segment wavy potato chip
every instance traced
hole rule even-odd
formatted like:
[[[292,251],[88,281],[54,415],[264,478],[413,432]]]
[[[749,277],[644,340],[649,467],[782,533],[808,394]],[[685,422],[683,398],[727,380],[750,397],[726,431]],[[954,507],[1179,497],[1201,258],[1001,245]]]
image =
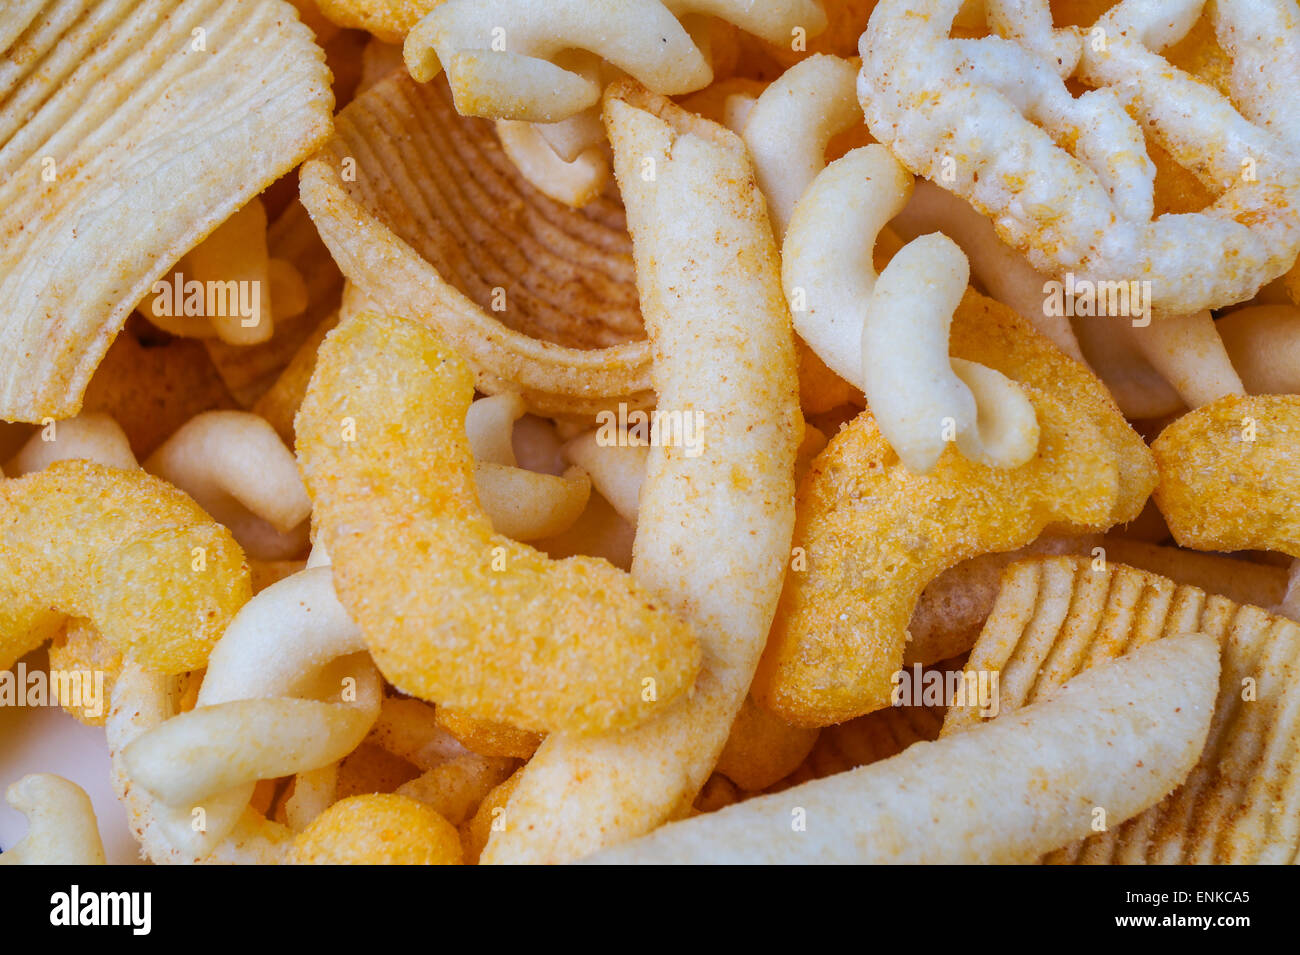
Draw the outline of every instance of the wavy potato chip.
[[[178,259],[267,185],[317,148],[328,136],[333,102],[323,55],[291,6],[274,0],[249,5],[231,0],[210,4],[52,0],[8,6],[0,15],[0,76],[0,236],[0,292],[7,306],[5,333],[0,339],[0,419],[35,421],[78,412],[88,381],[131,310]],[[187,214],[159,215],[164,204]]]
[[[1226,396],[1182,417],[1165,429],[1151,445],[1160,470],[1160,482],[1153,495],[1178,544],[1196,549],[1227,551],[1253,549],[1276,551],[1300,558],[1300,396],[1279,395],[1259,397]]]
[[[1294,771],[1300,744],[1300,624],[1122,564],[1108,564],[1102,569],[1084,558],[1039,558],[1009,567],[996,606],[966,664],[966,670],[1000,673],[997,724],[1021,708],[1052,697],[1059,686],[1078,675],[1195,629],[1214,638],[1222,648],[1222,667],[1209,735],[1196,767],[1178,789],[1142,814],[1123,822],[1111,816],[1106,830],[1045,857],[1050,862],[1133,863],[1291,863],[1300,849],[1300,786]],[[942,730],[946,737],[981,722],[976,709],[951,707]]]
[[[405,319],[362,313],[328,335],[296,424],[299,457],[313,501],[317,534],[330,550],[339,598],[359,622],[381,671],[403,692],[463,710],[470,715],[537,731],[564,729],[581,732],[635,725],[688,687],[699,666],[699,650],[692,631],[622,572],[601,560],[576,557],[555,563],[531,548],[493,533],[475,494],[471,454],[463,423],[473,392],[469,368],[426,327]],[[646,684],[656,687],[657,704],[642,698]]]

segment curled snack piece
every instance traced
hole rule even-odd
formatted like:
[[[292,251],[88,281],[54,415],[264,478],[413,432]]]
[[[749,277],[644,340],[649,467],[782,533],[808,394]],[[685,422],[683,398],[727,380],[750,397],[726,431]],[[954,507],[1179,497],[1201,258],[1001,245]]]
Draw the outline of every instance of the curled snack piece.
[[[0,865],[105,865],[105,855],[93,807],[87,795],[79,786],[59,776],[50,774],[29,774],[7,787],[5,797],[9,805],[28,816],[29,828],[23,839],[0,854]]]
[[[171,849],[194,858],[208,857],[234,832],[247,811],[256,780],[272,779],[332,764],[357,747],[379,714],[380,676],[364,656],[361,634],[334,597],[330,568],[318,567],[300,572],[262,591],[242,608],[213,650],[194,709],[167,719],[124,743],[117,760],[136,800],[144,801],[164,850],[146,838],[144,847],[157,862]]]
[[[1219,676],[1218,647],[1210,636],[1190,634],[1157,643],[1075,679],[1050,698],[1014,715],[935,743],[918,742],[895,757],[687,821],[670,824],[644,839],[600,853],[587,861],[599,864],[648,863],[1023,863],[1090,833],[1096,807],[1104,808],[1109,819],[1119,822],[1143,812],[1175,788],[1194,766],[1208,733]],[[955,766],[982,767],[954,786],[952,772]]]
[[[673,441],[652,446],[640,500],[633,575],[696,626],[708,660],[690,695],[658,707],[653,720],[627,731],[589,736],[550,734],[525,769],[507,805],[508,825],[492,833],[483,862],[561,862],[644,833],[689,808],[714,767],[743,701],[768,632],[787,561],[793,520],[793,468],[801,431],[792,330],[780,287],[776,245],[745,148],[738,136],[628,82],[611,87],[606,96],[606,123],[614,149],[616,175],[628,210],[645,318],[656,357],[653,368],[659,410],[700,418],[703,438],[697,454]],[[639,170],[648,156],[657,168],[654,182],[643,179]]]
[[[405,319],[368,314],[343,322],[323,343],[309,392],[296,421],[299,454],[314,503],[317,532],[330,551],[339,597],[360,625],[377,663],[391,683],[410,694],[529,730],[588,732],[638,723],[690,686],[699,665],[699,650],[691,631],[625,574],[600,559],[575,558],[554,563],[535,550],[494,533],[476,500],[470,451],[463,424],[473,391],[469,370],[429,329]]]
[[[400,794],[377,794],[352,796],[335,803],[295,838],[290,853],[290,861],[297,864],[334,865],[457,865],[462,863],[461,841],[455,827],[431,809]]]
[[[874,145],[856,149],[824,169],[796,204],[783,250],[783,280],[798,331],[830,368],[862,389],[884,435],[907,466],[920,474],[930,471],[951,440],[971,460],[992,466],[1015,467],[1030,459],[1038,443],[1038,427],[1029,401],[1016,383],[990,368],[949,357],[949,327],[970,275],[964,253],[940,233],[921,237],[901,249],[877,279],[871,255],[881,227],[903,207],[911,188],[910,177],[884,147]]]
[[[1122,564],[1077,558],[1050,558],[1021,562],[1008,569],[994,609],[966,665],[966,673],[998,675],[998,714],[992,724],[1015,718],[1020,708],[1053,698],[1059,686],[1096,667],[1181,638],[1176,635],[1192,628],[1213,637],[1222,649],[1222,669],[1208,737],[1194,769],[1178,789],[1144,813],[1126,822],[1115,819],[1109,806],[1098,802],[1108,815],[1106,829],[1046,857],[1047,862],[1200,864],[1292,863],[1300,849],[1300,821],[1295,814],[1300,788],[1294,769],[1300,725],[1300,626],[1291,621]],[[951,707],[942,733],[964,735],[982,716],[971,707]]]
[[[1300,395],[1275,395],[1258,397],[1227,396],[1182,417],[1165,429],[1152,445],[1161,474],[1154,497],[1178,544],[1212,552],[1253,549],[1277,551],[1300,558],[1300,424]]]
[[[1300,308],[1289,306],[1258,306],[1235,310],[1214,323],[1247,392],[1254,394],[1300,394]]]
[[[0,16],[0,224],[6,250],[0,266],[0,296],[6,304],[5,334],[0,339],[0,419],[32,421],[76,414],[89,379],[129,314],[171,265],[255,195],[317,148],[329,135],[333,102],[324,56],[290,4],[272,0],[250,4],[232,0],[198,4],[169,0],[148,4],[111,0],[37,0],[6,6]],[[185,215],[159,215],[163,205],[186,210]]]
[[[548,197],[575,208],[584,206],[602,191],[609,179],[610,171],[608,159],[598,143],[594,143],[569,161],[558,153],[539,125],[509,120],[498,120],[496,128],[502,147],[524,177]]]
[[[1002,239],[1044,272],[1110,283],[1149,282],[1150,304],[1159,312],[1180,316],[1246,299],[1290,266],[1300,248],[1300,175],[1291,154],[1300,141],[1300,111],[1260,63],[1273,61],[1278,49],[1300,50],[1300,23],[1282,0],[1225,0],[1211,5],[1216,31],[1234,59],[1229,98],[1171,65],[1154,52],[1181,39],[1196,20],[1203,3],[1126,0],[1110,9],[1092,28],[1079,58],[1078,77],[1095,88],[1073,97],[1060,73],[1063,61],[1039,42],[990,37],[976,41],[948,35],[962,0],[937,0],[919,17],[910,0],[881,0],[859,45],[864,60],[858,88],[869,128],[909,169],[955,192],[992,219]],[[1154,216],[1154,168],[1146,149],[1144,130],[1179,163],[1222,194],[1204,211]],[[1040,17],[1045,1],[1015,5]],[[1077,32],[1070,41],[1078,52],[1081,38]]]
[[[826,17],[815,0],[772,0],[760,6],[741,0],[644,0],[594,4],[580,0],[447,0],[424,17],[407,35],[403,52],[412,77],[426,83],[445,68],[458,110],[464,115],[546,122],[560,121],[598,103],[602,89],[598,76],[593,76],[594,54],[661,93],[673,96],[702,88],[714,78],[707,59],[679,19],[696,13],[717,16],[772,42],[787,42],[795,26],[814,34],[826,26]],[[575,59],[555,56],[563,51],[588,51]]]
[[[306,520],[312,509],[293,455],[268,422],[253,413],[236,411],[211,411],[196,416],[186,423],[144,462],[144,468],[183,490],[217,520],[228,527],[250,556],[263,561],[296,557],[307,548]]]
[[[142,471],[128,471],[83,461],[59,461],[36,473],[0,482],[0,670],[54,634],[67,616],[87,618],[107,641],[127,658],[164,673],[178,673],[200,668],[229,621],[251,595],[250,572],[234,539],[181,491]]]

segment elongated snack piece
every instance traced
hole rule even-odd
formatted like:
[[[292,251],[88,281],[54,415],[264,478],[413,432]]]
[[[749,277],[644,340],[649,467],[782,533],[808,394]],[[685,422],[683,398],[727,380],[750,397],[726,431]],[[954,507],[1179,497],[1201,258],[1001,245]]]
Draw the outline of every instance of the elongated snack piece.
[[[972,556],[1022,548],[1051,523],[1063,522],[1098,531],[1137,516],[1156,481],[1151,455],[1086,369],[1061,354],[1012,311],[970,291],[953,319],[953,353],[981,362],[1022,383],[1034,404],[1042,433],[1035,459],[1016,469],[995,469],[976,464],[949,450],[930,475],[917,475],[902,465],[866,411],[833,438],[800,485],[795,543],[807,556],[807,571],[788,575],[774,629],[754,684],[755,699],[788,722],[803,726],[825,725],[868,713],[889,703],[889,678],[904,659],[907,626],[923,589],[943,571]]]
[[[263,560],[288,559],[306,551],[307,531],[305,524],[312,508],[292,453],[265,420],[247,411],[211,411],[195,416],[175,433],[144,462],[144,468],[188,493],[198,504],[229,529],[250,557]]]
[[[105,855],[93,807],[85,792],[79,786],[57,775],[41,773],[28,775],[8,786],[5,797],[10,806],[28,816],[29,830],[21,841],[0,854],[0,865],[105,865]]]
[[[1277,44],[1300,45],[1300,27],[1284,0],[1224,0],[1211,6],[1216,31],[1232,58],[1231,99],[1167,63],[1156,52],[1183,37],[1205,5],[1199,1],[1126,0],[1107,11],[1089,32],[1063,30],[1051,33],[1053,51],[1015,37],[991,16],[989,25],[1004,35],[973,41],[948,37],[962,0],[935,0],[924,19],[915,15],[909,0],[882,0],[860,42],[863,64],[858,88],[870,129],[908,168],[960,195],[992,219],[1005,243],[1026,254],[1035,267],[1057,276],[1068,271],[1089,282],[1149,282],[1151,308],[1178,316],[1242,300],[1288,269],[1300,248],[1300,175],[1290,154],[1300,142],[1300,112],[1292,98],[1256,64],[1271,60]],[[1145,147],[1144,127],[1172,157],[1222,193],[1205,211],[1154,217],[1154,168]],[[1096,88],[1074,98],[1063,82],[1078,64],[1077,77]],[[1016,5],[1041,17],[1045,2]],[[982,129],[1000,129],[997,138],[975,134]],[[1070,142],[1069,153],[1053,139]],[[1255,174],[1242,175],[1244,162]]]
[[[296,421],[299,457],[314,504],[315,527],[331,554],[339,598],[358,621],[381,672],[404,692],[529,730],[589,732],[639,723],[689,686],[699,666],[699,650],[691,630],[625,574],[599,559],[578,558],[554,563],[531,548],[494,533],[478,504],[464,422],[473,390],[469,369],[429,329],[406,319],[364,313],[341,324],[323,343],[308,394]],[[643,699],[644,681],[656,687],[658,704]]]
[[[649,346],[642,333],[628,237],[617,201],[602,197],[575,211],[543,195],[524,180],[501,149],[488,122],[458,117],[441,82],[422,86],[403,74],[390,74],[337,115],[335,137],[302,168],[300,195],[342,272],[382,309],[415,318],[434,327],[474,370],[476,388],[490,395],[507,389],[520,392],[534,412],[590,415],[623,401],[638,409],[650,405]],[[504,209],[528,227],[501,231],[496,224]],[[438,181],[445,189],[430,195],[415,184]]]
[[[83,459],[122,469],[135,469],[137,462],[126,434],[115,420],[107,414],[91,412],[58,422],[51,421],[33,435],[14,458],[7,463],[5,473],[15,477],[41,470],[56,460]]]
[[[1205,550],[1273,550],[1300,558],[1300,395],[1275,395],[1258,397],[1225,397],[1182,417],[1165,429],[1151,446],[1160,468],[1160,481],[1154,497],[1179,545]]]
[[[264,187],[322,144],[328,134],[333,102],[323,55],[290,5],[277,0],[248,4],[230,0],[206,4],[63,0],[8,5],[0,16],[0,182],[0,232],[4,237],[0,289],[8,313],[0,343],[0,418],[31,421],[76,414],[89,379],[128,315],[170,266]],[[158,216],[160,196],[187,215]]]
[[[594,4],[578,0],[446,0],[421,20],[406,37],[403,53],[413,78],[426,83],[446,69],[458,110],[464,115],[546,122],[562,120],[598,103],[603,86],[593,75],[590,55],[553,63],[560,51],[585,51],[606,61],[660,93],[674,96],[704,87],[713,79],[709,62],[679,18],[696,13],[718,16],[773,42],[786,42],[794,26],[814,35],[826,26],[826,16],[814,0],[774,0],[759,7],[737,0],[631,0]]]
[[[644,312],[655,353],[654,376],[659,411],[699,417],[703,442],[698,456],[670,443],[653,446],[640,504],[633,575],[692,622],[705,648],[705,665],[690,695],[660,708],[650,722],[627,732],[585,738],[558,734],[547,737],[523,773],[508,803],[509,827],[492,834],[481,861],[565,861],[639,835],[688,808],[716,762],[743,701],[769,628],[789,550],[795,452],[801,436],[791,324],[781,293],[775,242],[743,143],[733,134],[629,83],[612,87],[606,97],[606,121],[615,154],[615,171],[628,208]],[[640,176],[647,156],[656,166],[652,182]]]
[[[289,577],[252,598],[240,611],[213,650],[194,708],[172,716],[159,709],[150,714],[146,676],[122,674],[117,686],[128,685],[128,699],[120,704],[116,692],[109,730],[116,772],[127,795],[128,812],[145,823],[141,836],[145,850],[154,861],[223,861],[228,837],[241,838],[255,782],[320,768],[336,761],[360,744],[380,712],[380,677],[363,652],[363,637],[334,597],[330,568],[319,566]],[[278,839],[259,840],[260,850],[275,855]]]
[[[1214,323],[1248,394],[1300,394],[1300,308],[1283,305],[1249,307],[1235,310]]]
[[[999,673],[999,713],[991,724],[1014,718],[1017,710],[1053,696],[1064,682],[1116,658],[1124,659],[1181,638],[1175,635],[1194,628],[1214,638],[1222,647],[1222,671],[1207,742],[1196,767],[1178,789],[1144,813],[1124,823],[1108,806],[1103,830],[1046,858],[1051,862],[1148,863],[1292,863],[1300,849],[1300,791],[1294,773],[1300,727],[1300,624],[1121,564],[1097,565],[1078,558],[1040,558],[1008,568],[997,604],[966,665],[966,672]],[[966,732],[982,718],[976,709],[950,708],[943,735]]]
[[[1218,650],[1213,638],[1190,634],[1161,642],[1075,679],[1047,700],[985,726],[932,743],[919,742],[893,758],[663,828],[641,840],[596,854],[591,863],[877,863],[930,864],[1022,863],[1089,833],[1097,806],[1115,820],[1128,819],[1151,807],[1185,778],[1205,743],[1219,677]]]
[[[0,669],[5,669],[53,635],[68,617],[87,618],[110,644],[127,658],[168,674],[200,668],[230,619],[251,594],[248,568],[230,532],[207,517],[184,493],[148,474],[81,461],[58,461],[39,472],[0,482]]]

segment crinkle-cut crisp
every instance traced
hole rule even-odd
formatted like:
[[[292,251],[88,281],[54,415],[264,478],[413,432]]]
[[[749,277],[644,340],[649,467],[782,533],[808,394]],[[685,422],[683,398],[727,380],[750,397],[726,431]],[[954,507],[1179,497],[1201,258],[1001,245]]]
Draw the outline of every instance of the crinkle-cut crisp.
[[[291,5],[274,0],[185,3],[180,0],[52,0],[6,6],[0,16],[0,297],[6,304],[0,343],[0,419],[32,421],[76,414],[92,373],[130,313],[174,262],[263,189],[322,144],[330,132],[333,101],[323,54]]]
[[[1271,395],[1250,397],[1227,396],[1183,416],[1164,430],[1152,445],[1160,471],[1160,480],[1154,498],[1179,545],[1209,551],[1270,550],[1300,557],[1300,395]]]
[[[58,461],[39,472],[0,482],[0,669],[10,668],[17,659],[55,634],[68,617],[86,618],[122,657],[164,673],[174,674],[201,668],[233,615],[251,596],[250,571],[229,530],[216,523],[183,492],[142,471],[128,471],[82,461]]]
[[[1001,238],[1044,272],[1102,282],[1148,281],[1155,311],[1178,316],[1241,301],[1287,270],[1300,248],[1300,106],[1292,94],[1300,55],[1300,21],[1290,0],[1221,0],[1210,7],[1216,34],[1231,58],[1230,97],[1167,62],[1159,53],[1188,33],[1204,5],[1200,0],[1124,0],[1089,28],[1052,31],[1047,44],[1008,31],[980,40],[950,38],[949,30],[963,0],[937,0],[920,12],[910,0],[881,0],[861,41],[859,92],[869,128],[907,167],[963,197],[993,221]],[[1200,213],[1154,216],[1154,167],[1146,151],[1144,128],[1178,164],[1191,169],[1218,198]],[[1093,88],[1075,98],[1063,80],[1072,74]],[[1046,10],[1041,2],[1019,5],[1022,12]]]
[[[1215,638],[1222,648],[1222,669],[1209,735],[1198,762],[1182,785],[1157,805],[1123,824],[1112,816],[1108,829],[1046,856],[1046,862],[1199,864],[1294,863],[1300,851],[1300,624],[1116,562],[1100,568],[1089,559],[1060,557],[1028,560],[1008,568],[996,606],[966,664],[966,670],[999,673],[999,713],[993,723],[1012,717],[1020,708],[1052,697],[1063,683],[1092,668],[1193,629]],[[978,710],[953,707],[945,720],[943,735],[955,734],[981,721]]]
[[[377,307],[430,324],[474,369],[476,389],[486,394],[520,391],[533,412],[591,415],[624,401],[633,409],[651,406],[650,346],[643,336],[630,244],[623,211],[615,197],[601,196],[578,211],[548,198],[526,181],[502,150],[489,121],[457,116],[444,83],[419,84],[403,73],[394,73],[367,90],[336,117],[336,135],[301,170],[301,198],[340,269]]]
[[[431,809],[412,799],[397,795],[376,793],[351,797],[335,803],[294,838],[290,856],[292,863],[322,865],[456,865],[462,863],[462,848],[459,835],[453,826]]]
[[[623,572],[599,559],[577,557],[555,562],[533,549],[494,533],[478,502],[464,420],[473,395],[472,374],[430,329],[410,320],[370,313],[346,320],[324,340],[307,396],[295,422],[301,464],[314,505],[314,523],[333,561],[335,586],[344,605],[360,625],[381,672],[403,692],[527,730],[585,732],[630,726],[645,720],[690,686],[700,666],[700,650],[691,630]]]
[[[1145,647],[1126,658],[1079,676],[1049,699],[1016,714],[937,742],[919,742],[895,757],[663,827],[642,839],[606,850],[585,861],[597,864],[713,863],[928,864],[1022,863],[1089,833],[1098,806],[1116,823],[1142,812],[1176,787],[1193,767],[1209,730],[1219,672],[1218,648],[1212,637],[1189,633]]]

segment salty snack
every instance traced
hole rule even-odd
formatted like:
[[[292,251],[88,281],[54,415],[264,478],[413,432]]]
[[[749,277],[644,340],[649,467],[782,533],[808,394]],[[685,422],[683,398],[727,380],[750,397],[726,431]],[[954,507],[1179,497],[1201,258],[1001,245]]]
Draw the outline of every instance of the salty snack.
[[[948,36],[962,0],[936,0],[925,17],[915,15],[911,0],[881,0],[861,41],[860,95],[869,128],[909,169],[965,198],[994,222],[1000,237],[1042,271],[1058,276],[1067,271],[1088,281],[1149,283],[1151,308],[1166,315],[1184,315],[1242,300],[1288,269],[1300,250],[1300,173],[1291,155],[1300,142],[1300,116],[1293,101],[1259,64],[1272,61],[1277,45],[1300,46],[1300,22],[1285,13],[1283,0],[1222,0],[1210,12],[1222,45],[1232,54],[1231,99],[1169,64],[1156,52],[1178,40],[1194,24],[1203,5],[1192,0],[1169,6],[1148,0],[1123,0],[1089,29],[1051,30],[1044,3],[1015,4],[1006,10],[1039,23],[1030,36],[995,15],[988,23],[1000,35],[976,41]],[[1204,211],[1154,217],[1154,168],[1145,146],[1144,128],[1177,162],[1192,169],[1222,194]],[[1064,83],[1077,68],[1078,78],[1093,87],[1075,98]],[[995,128],[998,136],[975,134]]]
[[[807,553],[807,571],[788,575],[775,625],[753,686],[756,700],[787,721],[804,727],[825,725],[868,713],[889,704],[889,677],[903,661],[907,626],[923,589],[942,572],[968,558],[1026,546],[1051,524],[1062,522],[1097,531],[1137,516],[1155,481],[1151,455],[1087,371],[1057,351],[1016,314],[970,292],[954,317],[952,353],[987,364],[1020,383],[1033,403],[1042,433],[1034,459],[1016,469],[989,468],[947,450],[928,476],[904,467],[867,411],[833,438],[801,482],[794,545]]]
[[[1222,668],[1208,738],[1196,766],[1176,791],[1127,823],[1102,802],[1107,815],[1087,838],[1046,857],[1051,862],[1164,863],[1291,863],[1300,849],[1300,825],[1295,810],[1300,801],[1294,771],[1300,727],[1300,624],[1124,565],[1061,557],[1021,562],[1008,569],[998,601],[966,665],[966,671],[999,673],[999,712],[990,725],[1014,718],[1019,708],[1053,698],[1062,684],[1118,658],[1122,660],[1182,638],[1176,635],[1193,628],[1216,639],[1222,650]],[[962,736],[983,719],[978,709],[952,707],[944,723],[943,736]]]
[[[672,823],[639,840],[598,853],[586,861],[595,864],[642,863],[1022,863],[1089,833],[1097,806],[1113,820],[1124,821],[1156,803],[1186,777],[1206,740],[1219,676],[1218,649],[1211,637],[1190,634],[1161,642],[1073,680],[1052,697],[1019,713],[934,743],[919,742],[895,757],[686,821]],[[951,774],[953,766],[982,767],[954,787]]]
[[[681,18],[699,14],[714,15],[772,42],[787,42],[795,26],[813,35],[825,28],[826,16],[815,0],[772,0],[760,6],[738,0],[634,0],[593,5],[579,0],[446,0],[412,28],[403,45],[407,67],[416,81],[429,82],[445,68],[458,111],[465,115],[540,122],[558,122],[597,104],[601,97],[600,63],[602,59],[660,94],[675,95],[702,88],[713,79],[709,62]]]
[[[586,737],[558,733],[548,736],[523,772],[506,807],[510,825],[492,834],[482,858],[484,862],[565,861],[646,832],[690,807],[720,754],[743,701],[769,629],[787,560],[794,517],[792,472],[801,430],[791,323],[780,288],[776,245],[742,140],[725,129],[629,82],[609,88],[604,113],[634,242],[642,304],[655,357],[653,372],[659,410],[700,417],[703,440],[696,455],[676,441],[652,446],[640,503],[632,575],[692,624],[705,648],[705,664],[690,694],[658,707],[651,721],[627,731]],[[655,164],[653,181],[640,175],[647,157]]]
[[[323,865],[457,865],[462,863],[462,845],[455,827],[431,809],[412,799],[395,794],[372,794],[349,797],[334,804],[294,838],[290,854],[292,863]]]
[[[1249,549],[1272,550],[1300,558],[1300,395],[1271,395],[1259,397],[1225,397],[1182,417],[1166,428],[1152,444],[1160,470],[1160,482],[1153,495],[1179,545],[1204,550],[1228,551]]]
[[[168,268],[263,188],[321,145],[328,135],[333,102],[323,55],[291,5],[274,0],[249,4],[228,0],[204,6],[167,0],[158,5],[110,0],[48,0],[7,6],[0,16],[0,144],[5,158],[0,163],[0,232],[5,236],[0,285],[8,316],[0,346],[0,418],[33,421],[76,414],[92,374],[129,314]],[[161,201],[185,215],[159,215]],[[257,37],[257,42],[229,42],[231,34]]]
[[[632,579],[602,560],[577,557],[558,562],[494,532],[478,504],[464,419],[474,390],[468,367],[427,328],[407,319],[365,312],[341,324],[323,343],[308,393],[296,421],[298,452],[313,503],[316,532],[330,552],[339,598],[358,621],[381,672],[406,693],[528,730],[591,732],[641,723],[689,686],[699,666],[699,648],[690,629]]]
[[[0,865],[105,865],[105,855],[94,811],[89,799],[80,787],[61,777],[50,774],[30,774],[8,786],[5,797],[10,806],[24,813],[28,817],[29,831],[23,839],[0,854]]]
[[[251,595],[248,566],[229,531],[216,523],[182,492],[149,474],[80,461],[58,461],[39,472],[0,482],[0,668],[5,669],[55,634],[68,617],[87,618],[106,641],[127,658],[166,674],[181,673],[201,667],[229,621]]]

